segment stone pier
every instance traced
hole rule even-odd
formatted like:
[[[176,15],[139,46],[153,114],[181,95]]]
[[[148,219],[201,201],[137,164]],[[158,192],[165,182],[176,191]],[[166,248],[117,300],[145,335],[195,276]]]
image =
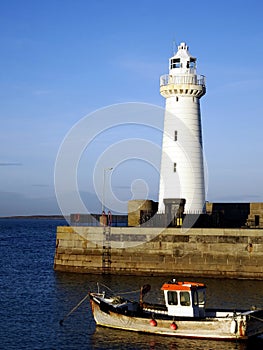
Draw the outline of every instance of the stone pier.
[[[190,229],[185,232],[179,228],[165,228],[160,233],[160,228],[120,227],[111,227],[109,265],[106,273],[117,274],[142,275],[170,275],[174,276],[181,275],[188,276],[258,279],[263,279],[263,229]],[[58,271],[64,271],[80,273],[94,273],[98,274],[105,273],[103,269],[104,244],[103,227],[57,227],[56,249],[54,263],[54,269]]]

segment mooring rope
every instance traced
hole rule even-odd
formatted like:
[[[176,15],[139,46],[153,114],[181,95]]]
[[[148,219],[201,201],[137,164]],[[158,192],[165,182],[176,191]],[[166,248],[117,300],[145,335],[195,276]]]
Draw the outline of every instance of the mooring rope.
[[[140,292],[140,289],[136,290],[123,292],[119,292],[117,293],[118,295],[122,295],[134,293]],[[100,285],[106,288],[114,294],[116,294],[111,288],[106,285],[102,283],[97,283]]]
[[[63,325],[63,323],[73,312],[77,310],[80,305],[89,297],[89,293],[73,308],[62,320],[59,321],[60,325]]]
[[[97,283],[98,287],[100,285],[104,287],[113,293],[115,293],[111,288],[106,285],[102,283]]]
[[[257,317],[252,315],[250,315],[250,317],[255,319],[261,322],[263,322],[263,319]]]
[[[118,293],[118,294],[122,295],[134,293],[140,292],[140,289],[136,290],[126,292],[122,292]]]

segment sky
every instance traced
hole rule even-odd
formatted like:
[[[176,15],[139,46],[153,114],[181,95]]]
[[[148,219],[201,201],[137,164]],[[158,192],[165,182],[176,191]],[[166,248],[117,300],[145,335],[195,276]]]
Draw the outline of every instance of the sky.
[[[159,77],[168,73],[168,62],[179,42],[186,42],[192,55],[197,57],[197,72],[206,76],[207,92],[201,100],[201,111],[205,159],[207,166],[207,200],[213,202],[263,202],[262,112],[263,52],[262,1],[225,0],[214,2],[207,0],[192,2],[145,0],[87,0],[48,0],[44,1],[26,0],[1,0],[0,5],[0,60],[1,64],[0,87],[1,102],[0,113],[0,216],[61,214],[61,210],[57,202],[54,178],[59,153],[76,126],[82,127],[81,121],[88,120],[101,128],[88,145],[84,143],[77,164],[77,184],[80,195],[89,206],[90,212],[97,212],[101,205],[98,194],[102,195],[103,177],[106,194],[109,189],[125,204],[128,200],[146,192],[149,199],[158,200],[159,169],[136,156],[115,162],[114,170],[105,170],[111,168],[111,157],[105,157],[105,150],[118,146],[118,150],[129,150],[129,146],[121,143],[129,138],[143,140],[161,146],[161,126],[154,127],[137,122],[130,125],[125,124],[102,130],[112,106],[116,106],[118,115],[124,113],[119,105],[129,107],[131,102],[142,109],[147,105],[160,112],[166,104],[159,92]],[[101,119],[99,111],[107,111]],[[98,158],[102,162],[95,168]],[[74,206],[69,210],[79,211]],[[66,179],[68,172],[66,168],[64,174]],[[157,164],[159,155],[156,149]],[[98,183],[94,185],[94,177]]]

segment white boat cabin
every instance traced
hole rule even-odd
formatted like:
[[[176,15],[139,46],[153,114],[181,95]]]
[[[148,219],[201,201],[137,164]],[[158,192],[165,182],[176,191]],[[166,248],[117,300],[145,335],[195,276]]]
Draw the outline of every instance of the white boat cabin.
[[[165,303],[167,307],[168,311],[168,315],[174,316],[191,317],[205,317],[206,286],[201,283],[191,282],[179,282],[174,279],[167,283],[163,284],[161,290],[164,290]]]

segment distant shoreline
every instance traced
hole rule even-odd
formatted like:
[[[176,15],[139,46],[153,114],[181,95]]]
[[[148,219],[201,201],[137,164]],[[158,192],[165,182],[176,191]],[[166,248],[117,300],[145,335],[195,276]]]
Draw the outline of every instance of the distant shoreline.
[[[19,215],[15,216],[4,216],[0,217],[0,219],[41,219],[41,220],[45,219],[52,220],[58,220],[58,219],[62,220],[66,220],[66,218],[62,215],[30,215],[28,216]]]

